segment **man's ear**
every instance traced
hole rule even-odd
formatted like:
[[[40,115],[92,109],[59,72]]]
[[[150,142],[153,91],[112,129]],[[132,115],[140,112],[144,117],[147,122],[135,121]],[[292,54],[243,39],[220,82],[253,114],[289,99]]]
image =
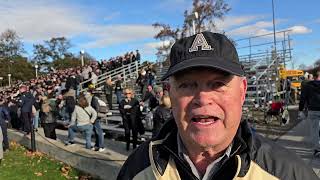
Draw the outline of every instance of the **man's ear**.
[[[240,82],[241,80],[240,84],[241,82],[240,86],[241,96],[241,102],[243,106],[246,97],[247,85],[247,81],[245,77],[240,77]]]

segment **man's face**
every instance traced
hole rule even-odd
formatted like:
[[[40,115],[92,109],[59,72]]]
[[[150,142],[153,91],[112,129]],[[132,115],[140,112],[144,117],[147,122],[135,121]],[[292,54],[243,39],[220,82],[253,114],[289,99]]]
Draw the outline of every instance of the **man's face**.
[[[148,92],[151,92],[152,90],[152,86],[149,85],[147,88]]]
[[[127,99],[131,99],[132,95],[132,92],[130,90],[126,89],[124,92],[124,94]]]
[[[170,95],[173,113],[181,138],[187,147],[205,149],[215,147],[213,148],[225,147],[230,144],[235,135],[240,123],[242,112],[242,107],[245,97],[247,83],[245,78],[230,75],[217,70],[202,68],[196,68],[198,69],[188,70],[170,78],[170,84],[172,88],[170,90]]]

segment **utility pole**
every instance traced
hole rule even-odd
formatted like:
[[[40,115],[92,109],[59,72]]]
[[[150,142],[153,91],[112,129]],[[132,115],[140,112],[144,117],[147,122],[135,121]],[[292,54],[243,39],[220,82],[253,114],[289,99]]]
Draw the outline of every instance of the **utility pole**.
[[[276,76],[275,83],[277,91],[279,90],[279,60],[277,50],[276,34],[275,19],[275,15],[274,0],[272,0],[272,7],[273,23],[273,30],[274,46],[275,57],[274,55],[275,59],[276,57],[275,62],[275,68]]]

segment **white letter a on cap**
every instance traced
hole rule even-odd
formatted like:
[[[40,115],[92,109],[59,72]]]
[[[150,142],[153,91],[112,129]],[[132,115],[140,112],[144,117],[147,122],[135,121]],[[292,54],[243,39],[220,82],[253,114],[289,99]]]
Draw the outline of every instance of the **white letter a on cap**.
[[[189,52],[192,52],[200,50],[197,48],[200,46],[201,46],[201,50],[212,50],[212,47],[209,45],[208,44],[205,38],[201,32],[199,35],[198,33],[194,40],[192,44],[191,48],[189,48]]]

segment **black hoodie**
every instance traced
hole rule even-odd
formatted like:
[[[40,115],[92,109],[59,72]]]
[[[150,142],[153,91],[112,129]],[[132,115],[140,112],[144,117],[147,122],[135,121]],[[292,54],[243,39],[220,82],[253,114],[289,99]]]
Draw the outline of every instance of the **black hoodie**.
[[[301,111],[304,109],[304,105],[306,104],[309,111],[320,111],[320,81],[318,80],[314,80],[304,83],[302,86],[300,100],[299,107],[299,111]]]

